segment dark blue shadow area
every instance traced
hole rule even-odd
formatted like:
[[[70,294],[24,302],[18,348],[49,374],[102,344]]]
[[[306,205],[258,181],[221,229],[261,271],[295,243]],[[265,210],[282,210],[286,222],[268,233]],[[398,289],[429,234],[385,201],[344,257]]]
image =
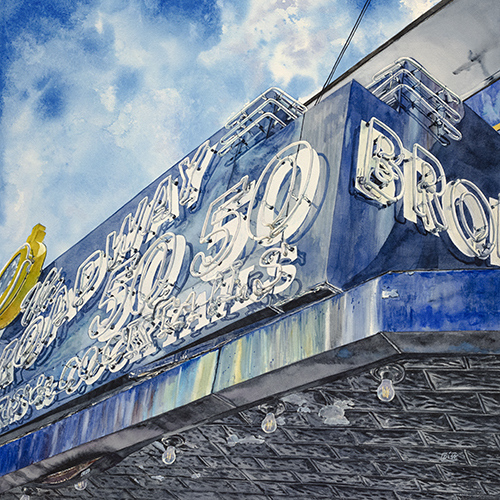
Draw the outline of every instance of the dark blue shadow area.
[[[217,40],[222,32],[222,24],[220,8],[218,6],[216,0],[201,0],[197,1],[175,0],[160,0],[156,2],[144,2],[144,9],[146,13],[152,17],[161,16],[170,21],[175,21],[170,23],[170,29],[177,34],[191,30],[192,25],[196,24],[196,30],[199,36],[206,41],[212,39]],[[181,19],[182,17],[183,21],[175,22]]]
[[[43,120],[51,120],[59,118],[63,116],[66,106],[66,102],[64,88],[60,82],[54,81],[47,86],[40,97],[36,108],[38,116]]]

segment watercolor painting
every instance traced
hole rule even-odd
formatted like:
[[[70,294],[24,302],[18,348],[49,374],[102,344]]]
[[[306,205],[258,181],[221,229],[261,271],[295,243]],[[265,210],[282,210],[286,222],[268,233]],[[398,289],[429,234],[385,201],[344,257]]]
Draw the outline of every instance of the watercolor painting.
[[[6,264],[0,274],[0,494],[9,499],[108,497],[112,499],[151,498],[195,499],[356,498],[387,500],[495,498],[499,493],[500,475],[490,467],[498,460],[499,311],[497,301],[500,258],[500,180],[496,174],[500,123],[495,44],[469,50],[467,36],[443,67],[462,86],[455,92],[410,55],[392,53],[411,39],[426,56],[427,33],[460,16],[468,0],[248,0],[165,1],[157,0],[9,1],[2,3],[0,218],[0,258]],[[500,12],[476,9],[486,34]],[[349,70],[355,77],[329,85]],[[477,33],[472,14],[467,32]],[[443,56],[436,47],[428,62]]]

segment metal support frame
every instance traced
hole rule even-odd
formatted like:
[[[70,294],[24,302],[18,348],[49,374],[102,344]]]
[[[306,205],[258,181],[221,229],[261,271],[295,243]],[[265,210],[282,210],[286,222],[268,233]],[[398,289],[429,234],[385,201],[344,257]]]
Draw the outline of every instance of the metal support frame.
[[[306,107],[279,88],[272,87],[247,104],[237,113],[228,119],[224,127],[229,130],[219,141],[218,155],[223,156],[237,146],[245,145],[249,148],[262,139],[266,138],[281,129],[306,112]]]
[[[459,130],[454,126],[460,122],[464,115],[463,104],[458,95],[453,92],[429,73],[425,68],[412,58],[403,57],[374,75],[372,83],[368,85],[367,89],[384,102],[398,111],[402,110],[406,112],[413,118],[443,145],[448,145],[451,139],[456,141],[461,140],[462,136]]]

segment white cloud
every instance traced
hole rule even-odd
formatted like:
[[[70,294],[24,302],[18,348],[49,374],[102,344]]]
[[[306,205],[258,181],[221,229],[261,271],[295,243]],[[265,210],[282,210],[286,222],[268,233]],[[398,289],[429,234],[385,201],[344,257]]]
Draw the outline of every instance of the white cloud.
[[[17,56],[7,71],[8,82],[1,128],[5,144],[3,169],[5,214],[0,230],[4,241],[12,242],[12,247],[2,245],[3,261],[25,240],[33,226],[39,222],[46,225],[50,259],[54,258],[96,226],[187,152],[179,146],[183,119],[187,115],[180,92],[165,85],[161,67],[165,49],[164,44],[157,44],[158,33],[154,26],[137,22],[137,10],[132,3],[129,8],[109,13],[79,11],[74,15],[81,20],[74,29],[55,30],[48,41],[42,42],[22,32],[16,41]]]
[[[342,48],[361,10],[348,0],[322,0],[310,1],[288,0],[250,0],[246,16],[238,17],[230,4],[221,2],[223,27],[220,43],[200,54],[199,61],[211,71],[217,68],[230,68],[244,83],[247,99],[265,89],[269,81],[285,89],[298,77],[303,79],[301,90],[303,96],[321,88]],[[417,16],[435,4],[438,0],[393,0],[383,3],[375,4],[368,10],[347,51],[336,75],[340,76],[342,72],[396,33]]]
[[[221,23],[207,39],[202,36],[203,26],[191,17],[180,30],[175,24],[183,20],[150,14],[160,5],[151,0],[147,5],[152,12],[146,12],[139,0],[125,2],[102,0],[94,6],[78,6],[66,28],[53,21],[43,19],[45,36],[37,38],[29,32],[18,32],[14,41],[15,52],[6,68],[7,83],[0,132],[4,141],[2,180],[5,187],[2,193],[4,214],[0,221],[0,233],[5,244],[0,249],[0,266],[26,238],[38,221],[46,226],[50,262],[139,192],[142,188],[217,130],[228,116],[268,87],[278,85],[296,96],[305,95],[321,87],[358,14],[351,0],[251,0],[245,8],[228,0],[219,0]],[[412,16],[434,3],[427,0],[391,0],[368,12],[346,56],[346,64],[352,63],[410,21]]]
[[[401,5],[410,11],[412,18],[414,19],[420,16],[436,4],[440,0],[400,0]]]
[[[115,87],[111,84],[107,89],[100,93],[100,99],[102,104],[103,104],[107,111],[112,112],[114,111],[116,102]]]
[[[210,69],[223,65],[227,61],[238,61],[237,71],[251,75],[251,86],[263,89],[270,76],[278,86],[286,86],[294,76],[304,76],[312,78],[317,85],[318,69],[325,54],[330,48],[329,39],[339,25],[339,20],[332,16],[332,21],[325,26],[324,16],[331,1],[301,2],[294,0],[252,0],[245,19],[237,19],[231,7],[227,6],[223,11],[223,31],[221,42],[211,49],[200,54],[199,60]]]

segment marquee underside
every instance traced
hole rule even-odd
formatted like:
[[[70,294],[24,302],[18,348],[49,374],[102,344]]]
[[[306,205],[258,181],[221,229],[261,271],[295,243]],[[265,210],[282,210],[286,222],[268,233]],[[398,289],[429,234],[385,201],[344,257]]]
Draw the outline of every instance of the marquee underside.
[[[188,405],[173,413],[177,417],[152,420],[136,430],[138,437],[148,429],[151,434],[161,429],[183,437],[186,443],[178,448],[176,463],[168,467],[161,461],[162,447],[157,442],[150,444],[107,471],[95,476],[89,475],[87,491],[77,492],[70,485],[56,491],[41,483],[36,498],[104,496],[110,500],[135,498],[216,499],[333,498],[379,500],[434,500],[444,498],[456,500],[498,498],[500,477],[499,462],[500,341],[498,332],[421,332],[381,334],[322,354],[241,384],[196,404]],[[372,373],[388,363],[395,363],[405,369],[405,379],[395,385],[396,397],[390,404],[379,401],[376,395],[377,382]],[[278,430],[272,434],[264,434],[260,427],[264,414],[259,409],[264,395],[269,396],[278,388],[288,390],[280,395],[286,409],[278,418]],[[22,489],[17,488],[3,495],[6,500],[17,499]]]

